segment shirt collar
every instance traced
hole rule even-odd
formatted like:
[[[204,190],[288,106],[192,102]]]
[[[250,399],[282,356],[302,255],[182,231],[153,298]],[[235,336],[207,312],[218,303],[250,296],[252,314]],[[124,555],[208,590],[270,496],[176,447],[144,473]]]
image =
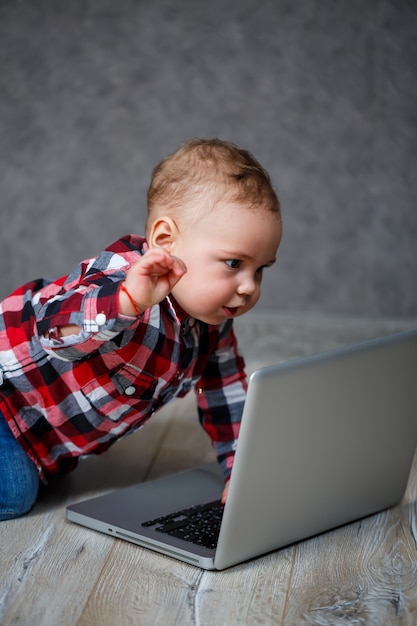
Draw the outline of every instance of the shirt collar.
[[[165,299],[166,304],[167,302],[167,307],[169,311],[176,321],[180,324],[190,317],[186,311],[181,307],[175,299],[171,293]]]

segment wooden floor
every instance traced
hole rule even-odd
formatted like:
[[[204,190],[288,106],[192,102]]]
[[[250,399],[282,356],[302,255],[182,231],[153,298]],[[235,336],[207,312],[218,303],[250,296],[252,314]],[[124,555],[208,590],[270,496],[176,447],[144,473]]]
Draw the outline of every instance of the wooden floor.
[[[390,625],[414,626],[417,622],[417,460],[414,466],[405,498],[400,505],[390,510],[222,572],[207,572],[141,548],[80,527],[65,521],[64,507],[69,503],[211,459],[212,455],[210,444],[196,422],[194,402],[190,397],[162,411],[141,431],[117,444],[106,455],[84,461],[74,473],[59,480],[45,492],[31,514],[23,519],[0,523],[0,624],[40,626],[128,626],[283,625],[287,626]],[[238,329],[249,370],[264,364],[327,349],[410,327],[404,322],[259,314],[240,319]]]

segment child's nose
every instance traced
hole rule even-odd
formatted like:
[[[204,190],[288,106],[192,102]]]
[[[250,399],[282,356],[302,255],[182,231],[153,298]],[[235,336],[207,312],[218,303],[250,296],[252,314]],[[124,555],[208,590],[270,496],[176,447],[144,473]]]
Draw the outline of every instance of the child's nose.
[[[242,278],[238,286],[237,291],[238,295],[242,295],[249,296],[253,295],[256,289],[256,281],[250,276],[244,276],[246,277]]]

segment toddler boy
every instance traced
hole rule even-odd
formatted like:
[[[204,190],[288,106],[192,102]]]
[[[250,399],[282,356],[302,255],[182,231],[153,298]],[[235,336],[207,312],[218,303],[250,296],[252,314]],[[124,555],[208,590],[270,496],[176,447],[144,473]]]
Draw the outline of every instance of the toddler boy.
[[[225,499],[235,451],[246,390],[244,367],[233,330],[233,319],[249,311],[259,299],[263,269],[274,263],[281,236],[280,205],[266,171],[250,153],[224,141],[198,139],[188,142],[155,167],[148,193],[148,214],[145,239],[133,234],[121,238],[95,257],[82,262],[72,273],[52,282],[40,279],[21,286],[0,304],[0,519],[10,519],[28,512],[36,500],[40,479],[74,470],[80,456],[101,453],[122,436],[139,429],[162,405],[195,389],[200,422],[211,439],[225,476]]]

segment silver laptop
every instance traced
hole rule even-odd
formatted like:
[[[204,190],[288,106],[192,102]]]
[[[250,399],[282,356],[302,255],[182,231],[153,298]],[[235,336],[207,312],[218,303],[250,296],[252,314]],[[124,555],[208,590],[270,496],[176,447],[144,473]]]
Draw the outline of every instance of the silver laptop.
[[[87,527],[159,552],[203,568],[221,570],[392,506],[400,501],[405,491],[417,442],[417,329],[346,348],[259,369],[251,375],[227,502],[224,508],[211,504],[220,498],[224,483],[216,464],[203,466],[120,490],[67,507],[67,519]],[[206,516],[210,517],[215,529],[208,530]]]

